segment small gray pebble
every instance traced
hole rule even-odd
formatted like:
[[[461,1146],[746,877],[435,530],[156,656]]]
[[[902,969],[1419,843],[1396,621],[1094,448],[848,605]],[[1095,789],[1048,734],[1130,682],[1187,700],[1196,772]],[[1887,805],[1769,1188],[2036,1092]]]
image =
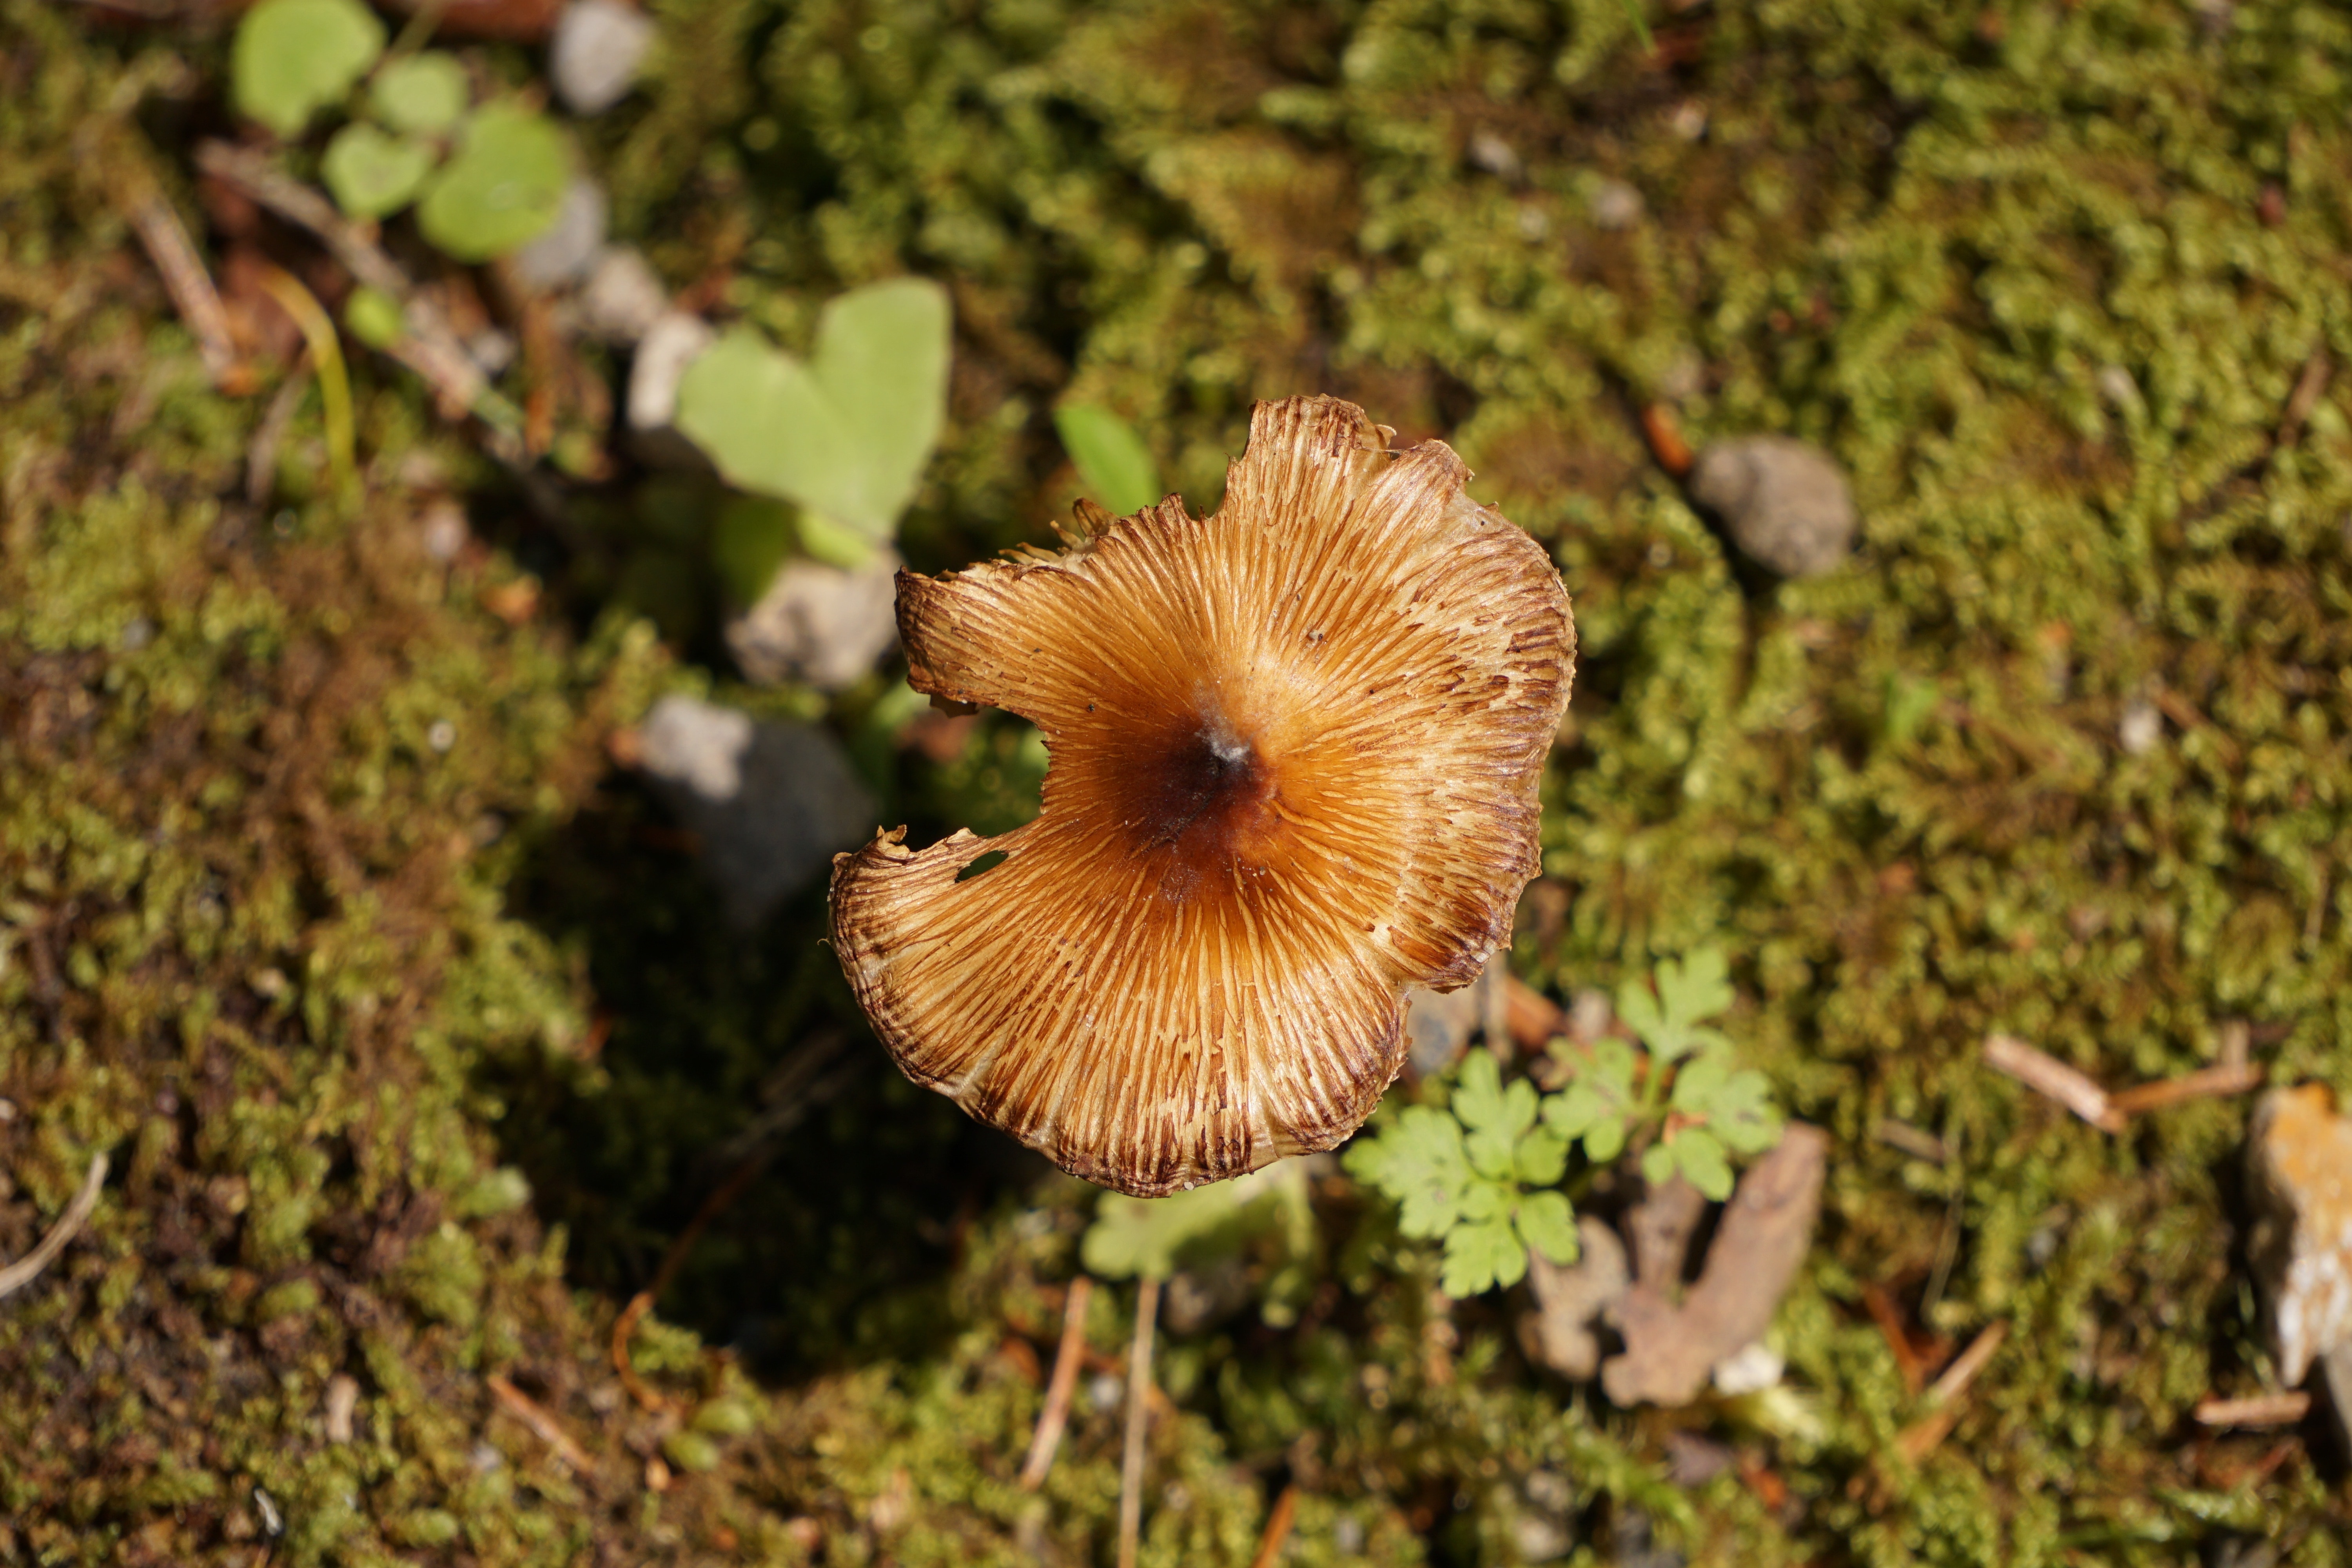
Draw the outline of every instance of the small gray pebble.
[[[603,248],[608,216],[607,198],[594,181],[576,176],[569,184],[553,225],[514,254],[513,262],[518,276],[532,289],[548,289],[569,285],[587,276]]]
[[[2118,740],[2123,751],[2133,757],[2146,755],[2157,747],[2162,737],[2162,717],[2157,706],[2145,697],[2136,697],[2126,703],[2118,722]]]
[[[1734,544],[1751,560],[1783,577],[1818,576],[1838,567],[1852,547],[1857,519],[1847,479],[1833,459],[1811,444],[1785,437],[1755,435],[1716,443],[1700,454],[1689,479],[1692,498],[1721,517]]]
[[[1640,192],[1630,184],[1619,180],[1604,178],[1594,186],[1588,203],[1590,216],[1596,226],[1606,230],[1622,230],[1631,228],[1641,221],[1645,212],[1645,203]]]
[[[697,836],[705,868],[717,883],[730,917],[742,930],[757,924],[773,907],[824,871],[835,852],[856,847],[874,832],[878,810],[837,741],[821,728],[753,717],[740,711],[676,693],[658,701],[639,728],[643,769],[682,825]]]
[[[668,308],[668,294],[643,255],[632,247],[607,247],[597,256],[580,295],[579,304],[583,325],[593,335],[604,342],[623,345],[633,344],[644,338]]]
[[[550,71],[559,96],[574,113],[585,116],[598,115],[619,101],[633,86],[655,36],[655,24],[641,11],[618,0],[574,0],[559,19],[551,48]]]

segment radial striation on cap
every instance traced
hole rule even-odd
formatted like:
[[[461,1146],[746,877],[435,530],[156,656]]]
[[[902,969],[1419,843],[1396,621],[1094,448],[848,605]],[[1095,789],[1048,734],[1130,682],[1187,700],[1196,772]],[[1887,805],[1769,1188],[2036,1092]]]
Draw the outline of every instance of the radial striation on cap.
[[[1538,868],[1538,778],[1570,695],[1574,637],[1567,594],[1541,546],[1463,492],[1470,470],[1435,440],[1391,457],[1391,432],[1337,398],[1259,403],[1217,513],[1193,519],[1179,498],[1087,528],[1058,553],[1030,550],[936,578],[898,574],[898,618],[915,689],[947,700],[1006,708],[1041,728],[1052,759],[1037,818],[992,840],[961,831],[918,853],[899,828],[835,861],[832,935],[855,993],[902,1070],[1081,1176],[1135,1195],[1157,1196],[1343,1142],[1370,1113],[1402,1064],[1403,988],[1465,984],[1507,932],[1517,896]],[[959,880],[974,860],[997,851],[1003,862]]]

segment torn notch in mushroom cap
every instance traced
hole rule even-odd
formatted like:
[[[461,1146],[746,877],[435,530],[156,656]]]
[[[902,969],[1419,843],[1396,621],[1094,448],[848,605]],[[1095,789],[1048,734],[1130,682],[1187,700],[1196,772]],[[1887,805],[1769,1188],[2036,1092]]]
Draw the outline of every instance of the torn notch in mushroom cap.
[[[1368,1115],[1401,1066],[1403,987],[1466,984],[1507,930],[1517,894],[1537,868],[1538,777],[1570,694],[1574,637],[1566,592],[1541,547],[1463,492],[1469,471],[1443,442],[1387,456],[1391,432],[1336,398],[1261,403],[1216,514],[1195,520],[1178,497],[1094,529],[1061,552],[1029,551],[935,578],[899,574],[899,618],[914,686],[943,699],[1006,708],[1040,726],[1053,759],[1037,819],[989,841],[961,831],[918,853],[897,829],[835,863],[832,933],[852,986],[901,1068],[1078,1174],[1135,1195],[1158,1195],[1341,1142]],[[992,850],[1004,858],[975,875],[959,875]]]

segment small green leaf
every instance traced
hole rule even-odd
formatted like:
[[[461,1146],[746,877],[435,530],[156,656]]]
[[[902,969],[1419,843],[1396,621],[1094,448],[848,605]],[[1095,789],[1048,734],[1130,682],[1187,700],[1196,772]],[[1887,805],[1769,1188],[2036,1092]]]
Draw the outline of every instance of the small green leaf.
[[[455,57],[439,51],[426,51],[388,62],[376,75],[370,88],[369,103],[375,115],[391,130],[415,135],[440,136],[453,130],[469,107],[470,89],[465,68]]]
[[[1139,435],[1125,421],[1108,408],[1080,405],[1059,407],[1055,414],[1055,427],[1083,481],[1101,502],[1116,514],[1132,513],[1163,497],[1156,463]]]
[[[452,258],[468,263],[484,261],[520,247],[544,231],[556,219],[571,177],[570,156],[562,132],[546,116],[511,105],[497,105],[482,110],[467,123],[455,154],[433,180],[420,203],[416,218],[426,239]]]
[[[734,604],[747,607],[758,603],[792,548],[797,534],[797,521],[789,504],[766,497],[734,496],[720,506],[713,525],[711,552],[721,583]]]
[[[1513,1285],[1526,1274],[1526,1253],[1508,1218],[1500,1216],[1460,1226],[1447,1234],[1440,1284],[1447,1294],[1460,1299],[1474,1296],[1494,1287]]]
[[[1581,1141],[1586,1159],[1594,1165],[1605,1165],[1616,1160],[1625,1146],[1628,1131],[1626,1119],[1621,1112],[1606,1117],[1593,1123],[1583,1134]]]
[[[404,338],[406,330],[403,308],[394,297],[372,287],[362,286],[354,289],[344,305],[344,322],[357,341],[380,351],[389,349]]]
[[[1465,1133],[1465,1146],[1470,1166],[1481,1177],[1495,1181],[1508,1181],[1514,1176],[1514,1136],[1499,1128],[1475,1128]]]
[[[1728,964],[1719,949],[1707,948],[1693,953],[1682,962],[1662,960],[1655,972],[1655,994],[1637,978],[1629,979],[1618,989],[1618,1014],[1639,1035],[1655,1060],[1669,1063],[1723,1038],[1717,1032],[1699,1027],[1701,1021],[1727,1010],[1736,998],[1728,984]]]
[[[1709,1126],[1729,1149],[1742,1154],[1756,1154],[1776,1146],[1784,1130],[1782,1117],[1770,1100],[1770,1086],[1764,1074],[1752,1068],[1734,1072],[1714,1097],[1709,1115]]]
[[[680,384],[677,425],[706,452],[727,478],[743,488],[786,499],[877,545],[889,539],[917,489],[944,418],[950,318],[946,292],[927,279],[899,279],[855,290],[830,302],[819,321],[814,354],[806,363],[779,353],[748,328],[730,332],[689,366]]]
[[[1536,1128],[1521,1135],[1514,1153],[1517,1181],[1528,1187],[1547,1187],[1558,1183],[1565,1173],[1569,1143],[1554,1132],[1545,1128]]]
[[[1303,1197],[1305,1167],[1295,1160],[1286,1160],[1234,1181],[1212,1184],[1159,1199],[1139,1199],[1107,1192],[1098,1203],[1096,1219],[1081,1241],[1081,1258],[1089,1272],[1110,1278],[1142,1276],[1163,1278],[1175,1270],[1180,1256],[1230,1255],[1251,1237],[1283,1222],[1285,1206],[1294,1189]]]
[[[1671,1150],[1674,1161],[1692,1184],[1713,1202],[1727,1199],[1733,1189],[1733,1177],[1721,1142],[1706,1129],[1685,1128],[1664,1146]]]
[[[1499,1069],[1490,1053],[1473,1053],[1464,1062],[1452,1102],[1455,1113],[1466,1126],[1504,1133],[1507,1142],[1533,1123],[1538,1112],[1538,1095],[1532,1085],[1520,1079],[1506,1088],[1500,1083]]]
[[[1732,1054],[1726,1047],[1709,1047],[1686,1060],[1677,1071],[1670,1102],[1674,1108],[1696,1114],[1706,1114],[1715,1098],[1731,1076]]]
[[[320,168],[323,181],[345,214],[356,218],[375,220],[398,211],[412,201],[432,169],[436,158],[432,148],[420,141],[390,135],[370,123],[355,122],[341,127],[329,142]]]
[[[386,40],[383,24],[359,0],[262,0],[241,21],[232,52],[232,97],[237,110],[287,141],[298,135],[318,110],[341,100],[380,55]]]
[[[1644,1180],[1653,1186],[1662,1186],[1673,1179],[1678,1168],[1672,1151],[1663,1142],[1657,1142],[1643,1151],[1641,1166]]]
[[[1473,1184],[1459,1122],[1449,1113],[1426,1106],[1409,1106],[1386,1129],[1352,1145],[1342,1162],[1349,1173],[1378,1188],[1401,1205],[1400,1229],[1407,1237],[1435,1237],[1454,1223],[1466,1189]]]
[[[1528,1194],[1520,1201],[1515,1221],[1518,1235],[1527,1247],[1558,1265],[1572,1264],[1581,1252],[1572,1206],[1564,1194],[1553,1190]]]

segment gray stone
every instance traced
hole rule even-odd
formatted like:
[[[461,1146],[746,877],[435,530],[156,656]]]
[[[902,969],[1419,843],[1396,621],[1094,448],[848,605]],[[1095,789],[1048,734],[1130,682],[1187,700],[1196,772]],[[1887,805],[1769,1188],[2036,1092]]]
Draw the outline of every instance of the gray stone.
[[[1441,993],[1416,986],[1409,987],[1405,1026],[1408,1069],[1415,1078],[1425,1078],[1443,1071],[1458,1058],[1480,1020],[1479,996],[1475,984],[1449,993]]]
[[[897,639],[895,574],[901,563],[897,554],[883,550],[866,565],[852,570],[806,559],[789,560],[778,572],[756,605],[730,622],[724,632],[728,645],[747,679],[768,685],[796,678],[826,690],[838,690],[864,677]]]
[[[736,926],[748,929],[829,866],[833,854],[864,844],[877,826],[877,807],[837,742],[824,731],[799,723],[761,719],[687,696],[674,695],[658,701],[638,730],[642,769],[681,823],[698,838],[701,857]]]
[[[668,293],[642,254],[633,247],[608,247],[597,255],[577,301],[582,324],[590,334],[606,342],[626,347],[643,340],[668,309]]]
[[[548,229],[514,254],[513,265],[520,279],[532,289],[550,289],[567,286],[587,276],[603,248],[608,219],[608,201],[598,184],[589,178],[576,175],[567,187],[555,221]]]
[[[1857,519],[1846,477],[1832,459],[1811,444],[1782,436],[1750,436],[1715,443],[1699,455],[1688,482],[1692,498],[1719,515],[1735,546],[1748,558],[1782,577],[1814,576],[1832,571],[1844,560],[1853,543]]]
[[[1588,209],[1592,221],[1600,228],[1612,231],[1628,229],[1638,224],[1645,215],[1645,203],[1639,190],[1623,181],[1604,177],[1593,186],[1588,201]]]
[[[709,468],[709,458],[675,426],[679,387],[688,366],[714,342],[716,333],[698,315],[670,310],[657,317],[638,344],[632,366],[626,399],[626,415],[633,448],[640,459],[653,466],[674,468]]]
[[[640,10],[619,0],[575,0],[558,19],[548,64],[557,93],[574,113],[585,116],[598,115],[619,101],[634,84],[656,34],[655,24]]]

